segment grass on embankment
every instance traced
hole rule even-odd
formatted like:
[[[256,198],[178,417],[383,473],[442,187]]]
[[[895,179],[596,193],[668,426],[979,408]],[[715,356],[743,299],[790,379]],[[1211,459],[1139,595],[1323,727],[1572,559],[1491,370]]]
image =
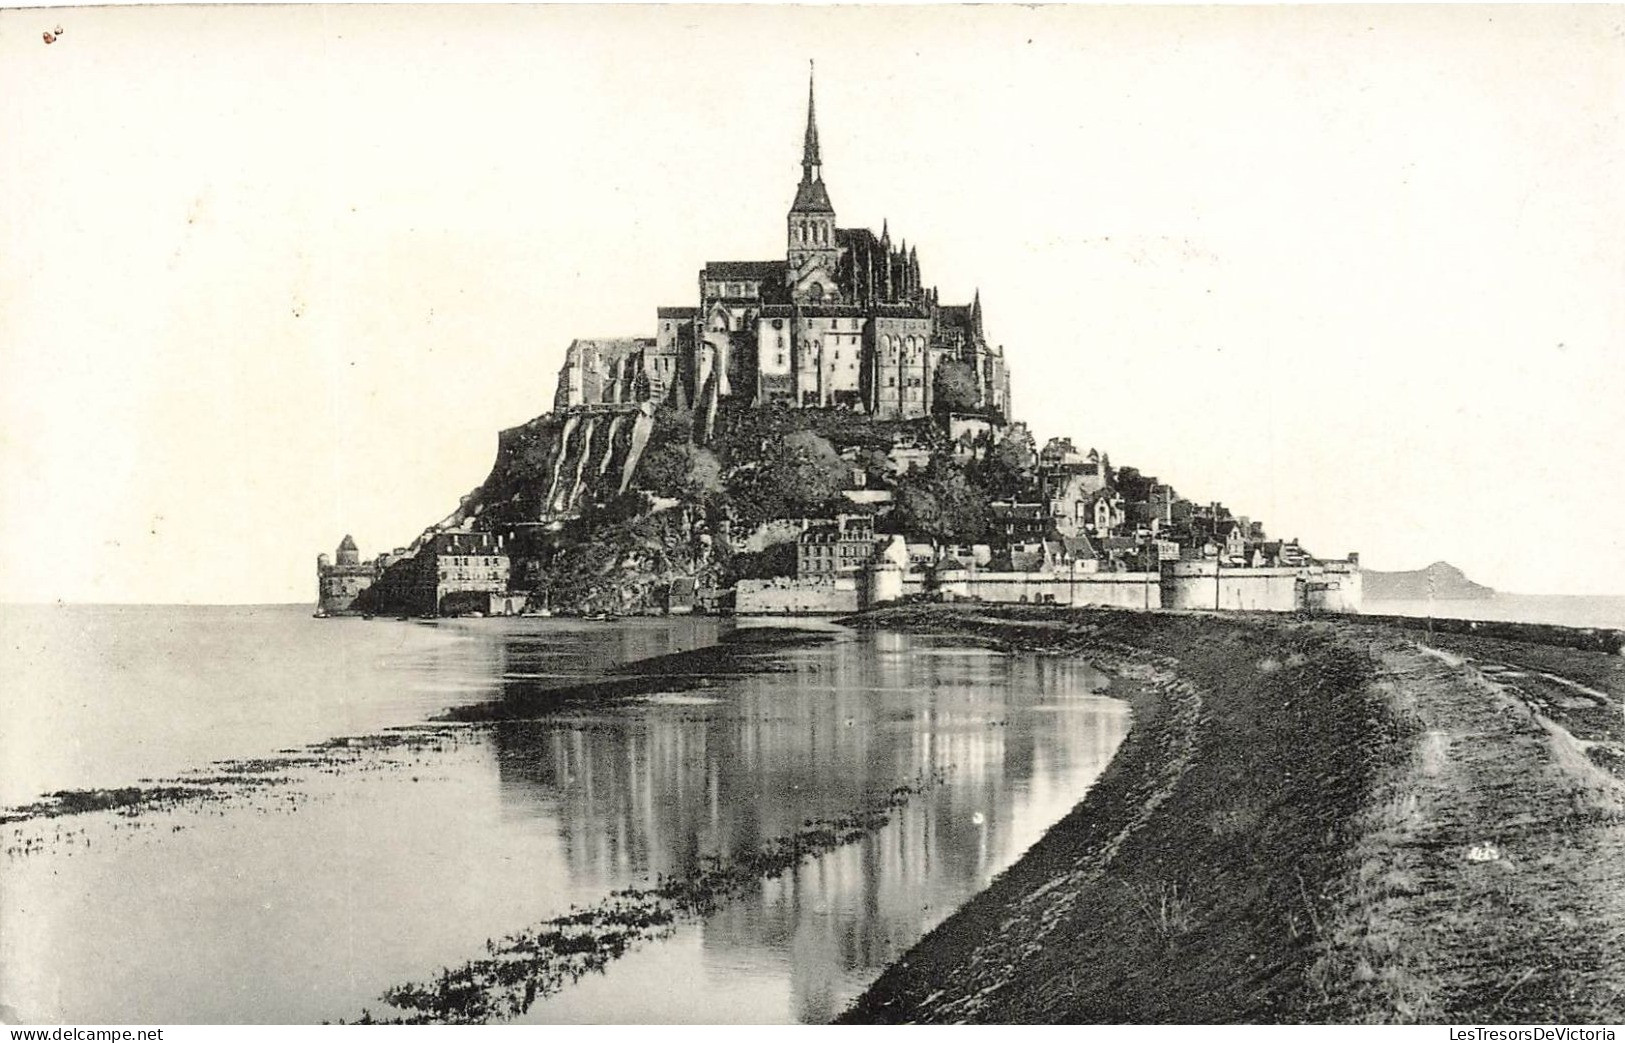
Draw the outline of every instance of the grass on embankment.
[[[1625,674],[1617,657],[1526,642],[1453,636],[1427,651],[1400,641],[1376,642],[1382,650],[1381,686],[1398,711],[1414,719],[1419,730],[1408,757],[1392,766],[1368,810],[1350,889],[1374,911],[1369,923],[1349,923],[1334,940],[1331,952],[1389,952],[1388,968],[1401,971],[1415,1019],[1434,1022],[1617,1023],[1625,1019],[1625,784],[1618,739]],[[1352,639],[1372,633],[1362,624],[1346,624]]]
[[[1323,936],[1358,818],[1381,765],[1404,740],[1403,729],[1369,688],[1375,665],[1364,650],[1338,642],[1327,628],[1286,622],[977,606],[969,609],[907,608],[873,614],[866,625],[972,633],[1015,647],[1084,654],[1122,677],[1115,693],[1131,699],[1136,721],[1119,754],[1087,799],[990,888],[929,935],[879,979],[846,1017],[854,1021],[912,1020],[1115,1023],[1339,1020],[1348,1015],[1321,972]]]
[[[908,607],[869,614],[853,623],[967,635],[1019,648],[1084,655],[1119,676],[1114,692],[1134,704],[1135,724],[1109,769],[1077,808],[1001,878],[890,967],[844,1018],[851,1021],[1099,1022],[1612,1022],[1625,1014],[1625,790],[1598,749],[1615,737],[1583,734],[1625,702],[1625,671],[1589,652],[1512,643],[1475,647],[1476,662],[1418,649],[1414,635],[1351,621],[1303,623],[1283,618],[1156,615],[979,605]]]

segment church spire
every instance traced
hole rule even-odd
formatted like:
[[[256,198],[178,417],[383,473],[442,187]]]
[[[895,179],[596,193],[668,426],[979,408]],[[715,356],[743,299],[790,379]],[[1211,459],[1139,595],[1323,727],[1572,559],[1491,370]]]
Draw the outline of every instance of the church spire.
[[[811,214],[828,214],[832,216],[834,211],[821,177],[821,158],[816,121],[814,98],[814,81],[810,70],[807,121],[804,140],[803,173],[792,208],[792,213]],[[834,248],[833,227],[820,233],[828,237],[805,240],[809,243]]]
[[[803,172],[787,217],[787,284],[796,303],[820,304],[840,300],[857,292],[855,279],[842,284],[840,237],[834,208],[821,175],[821,157],[816,121],[813,75],[809,61],[808,104],[802,163]]]
[[[802,163],[809,179],[817,179],[820,175],[821,162],[815,110],[813,61],[809,60],[809,84],[807,122],[804,141],[804,157]]]

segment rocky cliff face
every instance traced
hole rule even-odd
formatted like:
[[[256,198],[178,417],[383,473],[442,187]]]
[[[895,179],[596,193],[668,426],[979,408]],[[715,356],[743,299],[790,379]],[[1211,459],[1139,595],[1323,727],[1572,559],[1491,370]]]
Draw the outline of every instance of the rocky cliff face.
[[[1476,600],[1494,597],[1495,590],[1469,580],[1461,570],[1445,562],[1436,562],[1423,569],[1404,572],[1382,572],[1366,570],[1363,577],[1365,600]]]
[[[649,409],[623,409],[596,411],[577,410],[541,416],[521,426],[500,432],[497,460],[477,494],[482,528],[505,523],[547,521],[576,515],[591,501],[608,499],[628,489],[654,425]]]

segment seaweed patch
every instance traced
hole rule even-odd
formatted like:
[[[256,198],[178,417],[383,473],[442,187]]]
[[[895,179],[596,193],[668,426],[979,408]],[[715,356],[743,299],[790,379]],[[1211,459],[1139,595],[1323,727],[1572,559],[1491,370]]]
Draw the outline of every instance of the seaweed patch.
[[[206,768],[159,780],[141,780],[140,785],[54,791],[27,805],[0,809],[0,825],[106,811],[127,817],[177,808],[185,804],[219,802],[269,787],[286,786],[296,781],[287,773],[300,770],[325,774],[362,770],[381,770],[387,763],[379,758],[391,752],[411,754],[443,753],[467,738],[468,728],[445,724],[403,726],[368,735],[334,738],[302,747],[284,750],[271,757],[218,761]]]
[[[729,857],[705,857],[694,871],[681,875],[657,876],[652,887],[617,890],[592,907],[572,911],[486,945],[487,954],[423,982],[394,986],[380,998],[398,1013],[378,1015],[365,1010],[357,1023],[439,1023],[474,1024],[517,1017],[537,1001],[608,965],[638,945],[670,936],[680,921],[700,918],[764,880],[785,874],[801,862],[862,839],[888,824],[895,810],[943,781],[945,773],[939,769],[896,787],[855,811],[833,818],[808,820],[790,835],[771,838],[752,850]]]

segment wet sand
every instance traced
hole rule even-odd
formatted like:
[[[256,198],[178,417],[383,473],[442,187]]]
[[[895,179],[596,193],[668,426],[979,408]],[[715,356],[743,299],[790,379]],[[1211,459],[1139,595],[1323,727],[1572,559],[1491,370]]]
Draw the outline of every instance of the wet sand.
[[[843,1016],[849,1022],[1618,1022],[1625,1009],[1625,786],[1619,777],[1625,661],[1601,653],[1528,641],[1446,635],[1421,648],[1415,634],[1372,623],[1019,608],[922,606],[870,613],[855,624],[944,633],[1062,655],[1083,654],[1120,677],[1115,692],[1135,706],[1134,726],[1107,773],[1078,807],[997,881],[909,951]]]

